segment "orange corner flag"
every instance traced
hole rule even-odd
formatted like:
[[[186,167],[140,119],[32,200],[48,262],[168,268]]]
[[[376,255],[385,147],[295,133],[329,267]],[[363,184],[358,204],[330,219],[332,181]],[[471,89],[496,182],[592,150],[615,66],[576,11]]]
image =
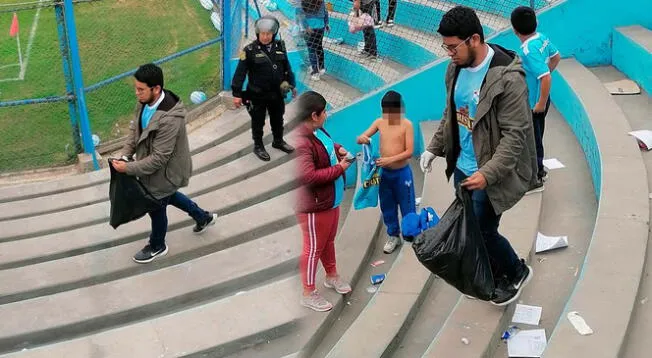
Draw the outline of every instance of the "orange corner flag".
[[[12,22],[10,30],[10,35],[11,37],[15,37],[19,32],[19,25],[18,18],[16,13],[14,13]]]

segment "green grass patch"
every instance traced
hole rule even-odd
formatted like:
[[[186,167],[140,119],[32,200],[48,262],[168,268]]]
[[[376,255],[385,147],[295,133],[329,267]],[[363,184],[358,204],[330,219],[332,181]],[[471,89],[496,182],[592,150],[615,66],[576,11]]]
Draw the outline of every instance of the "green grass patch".
[[[210,21],[210,13],[201,7],[198,1],[122,0],[105,0],[97,2],[76,4],[75,11],[84,84],[88,86],[155,60],[215,38],[219,35]],[[73,141],[67,103],[57,103],[0,108],[0,172],[47,166],[63,165],[74,161],[75,157],[71,150]],[[28,60],[24,80],[0,82],[0,101],[65,95],[65,85],[54,8],[42,8],[28,59],[26,53],[36,10],[19,11],[20,38],[24,60]],[[221,87],[221,45],[216,44],[163,64],[167,89],[175,91],[188,106],[191,91],[203,90],[209,97],[215,95]],[[85,95],[92,130],[104,142],[124,135],[136,103],[131,76]],[[0,12],[0,80],[15,78],[19,75],[18,58],[16,39],[8,36],[13,15]],[[0,0],[0,4],[14,3],[16,0]]]

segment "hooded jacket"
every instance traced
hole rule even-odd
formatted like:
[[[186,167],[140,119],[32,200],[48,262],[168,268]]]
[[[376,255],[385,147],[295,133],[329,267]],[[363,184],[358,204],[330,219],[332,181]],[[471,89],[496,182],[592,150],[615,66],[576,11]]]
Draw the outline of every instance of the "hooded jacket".
[[[122,150],[122,155],[129,157],[134,156],[135,161],[128,162],[126,174],[137,177],[149,192],[158,200],[174,194],[179,188],[187,186],[192,172],[192,163],[185,124],[186,111],[182,102],[177,95],[170,91],[165,90],[165,97],[153,115],[147,127],[142,130],[141,117],[144,105],[140,103],[136,107],[135,119],[131,124],[131,134],[128,138]]]
[[[344,171],[341,165],[331,165],[330,157],[325,147],[309,128],[304,125],[300,125],[297,129],[297,138],[298,142],[296,164],[297,162],[297,176],[299,181],[300,187],[298,191],[296,211],[300,213],[313,213],[327,210],[333,207],[335,199],[335,180],[339,177],[344,175]],[[334,148],[339,161],[340,158],[339,152],[341,145],[335,143]],[[324,129],[318,129],[327,134]]]
[[[480,91],[480,97],[472,130],[473,145],[479,170],[484,176],[487,182],[486,192],[497,215],[514,206],[536,181],[537,168],[535,144],[531,113],[528,103],[528,92],[525,80],[525,74],[520,61],[515,53],[497,45],[489,44],[495,53]],[[428,145],[427,150],[438,156],[446,157],[447,164],[446,175],[449,180],[456,167],[458,156],[461,151],[454,99],[454,90],[460,68],[451,62],[446,72],[447,105],[442,119],[436,132]]]

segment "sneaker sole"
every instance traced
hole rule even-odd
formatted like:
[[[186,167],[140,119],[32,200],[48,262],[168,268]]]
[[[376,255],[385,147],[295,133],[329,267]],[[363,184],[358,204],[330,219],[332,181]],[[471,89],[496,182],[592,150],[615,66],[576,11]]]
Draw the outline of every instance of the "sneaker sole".
[[[148,259],[144,260],[138,260],[135,258],[133,258],[134,262],[141,264],[144,264],[152,262],[155,259],[159,257],[165,256],[168,252],[168,247],[166,246],[165,250],[162,252]]]
[[[505,306],[517,300],[522,292],[524,287],[529,283],[531,279],[534,274],[533,270],[528,264],[527,266],[530,271],[529,275],[526,278],[523,282],[521,282],[520,286],[517,290],[517,293],[510,299],[509,300],[502,303],[496,303],[492,301],[490,301],[493,305],[498,306]]]
[[[210,227],[215,225],[218,217],[218,214],[214,213],[212,215],[212,221],[201,230],[196,232],[192,231],[197,235],[198,235],[204,232]]]
[[[536,188],[529,191],[524,194],[527,195],[537,193],[543,192],[545,189],[545,188],[543,185],[542,187]]]
[[[347,294],[353,291],[350,289],[346,291],[341,291],[337,289],[333,286],[329,284],[325,281],[324,282],[324,286],[327,288],[331,289],[335,289],[336,292],[340,294]]]
[[[300,304],[304,307],[309,308],[315,311],[320,312],[325,312],[330,311],[333,307],[331,303],[330,306],[325,308],[321,308],[309,305],[304,303],[305,302],[300,302]]]

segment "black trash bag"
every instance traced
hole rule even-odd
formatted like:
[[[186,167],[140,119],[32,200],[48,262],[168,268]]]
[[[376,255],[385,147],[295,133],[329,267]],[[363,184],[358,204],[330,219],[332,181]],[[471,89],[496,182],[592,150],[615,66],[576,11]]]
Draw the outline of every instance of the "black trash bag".
[[[146,214],[161,207],[161,202],[152,196],[149,192],[137,178],[123,173],[117,172],[111,164],[111,161],[116,159],[109,159],[109,165],[111,174],[111,178],[109,190],[109,196],[111,204],[110,217],[110,225],[115,229],[121,225],[140,218]]]
[[[430,271],[441,278],[464,294],[472,296],[487,301],[491,299],[495,288],[491,266],[486,247],[475,216],[470,192],[460,186],[456,192],[456,198],[443,215],[437,225],[425,231],[415,239],[412,246],[419,261]]]

